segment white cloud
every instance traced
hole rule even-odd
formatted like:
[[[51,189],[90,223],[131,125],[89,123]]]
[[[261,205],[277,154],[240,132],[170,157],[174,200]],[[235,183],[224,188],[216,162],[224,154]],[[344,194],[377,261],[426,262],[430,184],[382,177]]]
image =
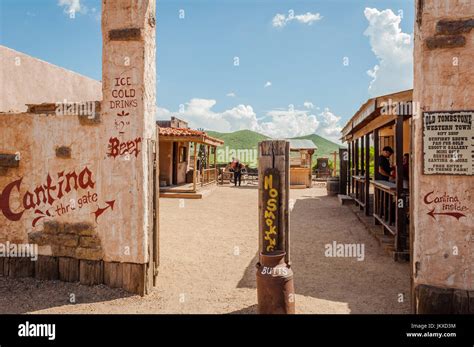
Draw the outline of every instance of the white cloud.
[[[264,88],[267,88],[273,85],[272,84],[270,81],[267,81],[264,86]]]
[[[369,37],[371,47],[373,52],[380,62],[366,73],[372,78],[369,88],[369,94],[372,96],[382,95],[402,90],[413,88],[413,43],[412,36],[401,31],[400,25],[402,17],[389,9],[381,11],[374,8],[366,8],[364,14],[370,25],[363,34]]]
[[[290,10],[288,16],[281,14],[277,14],[273,17],[272,22],[273,27],[277,27],[281,28],[285,26],[292,21],[296,21],[302,24],[312,25],[314,21],[315,22],[320,21],[323,17],[318,13],[313,13],[309,12],[295,16],[294,11]]]
[[[233,92],[229,92],[229,93],[225,95],[228,97],[236,97],[236,94]]]
[[[199,99],[195,98],[186,103],[181,113],[175,113],[163,108],[157,108],[157,119],[164,120],[169,119],[172,115],[189,122],[190,127],[208,129],[223,132],[231,132],[239,130],[247,129],[261,133],[273,138],[288,138],[306,135],[316,133],[332,141],[339,142],[340,132],[342,128],[340,122],[341,118],[335,115],[327,108],[322,112],[315,114],[307,109],[299,110],[292,107],[285,109],[274,109],[266,112],[264,118],[258,118],[252,106],[240,104],[230,109],[219,112],[212,110],[216,104],[216,100],[210,99]]]
[[[312,102],[306,101],[305,101],[303,105],[304,105],[304,107],[308,109],[312,109],[314,108],[314,104]]]
[[[58,5],[62,7],[64,7],[64,12],[70,15],[74,15],[78,13],[83,13],[81,14],[87,13],[87,7],[81,4],[81,0],[59,0]]]

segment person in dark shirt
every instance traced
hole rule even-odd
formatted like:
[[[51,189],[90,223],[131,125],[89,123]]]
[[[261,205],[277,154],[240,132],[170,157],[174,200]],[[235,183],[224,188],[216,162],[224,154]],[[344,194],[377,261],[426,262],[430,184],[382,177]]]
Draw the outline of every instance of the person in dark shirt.
[[[394,153],[393,149],[389,146],[385,146],[387,147],[384,147],[381,154],[379,158],[379,166],[378,171],[381,176],[382,181],[383,180],[387,180],[387,181],[392,177],[391,173],[393,168],[392,167],[389,160],[390,156]]]

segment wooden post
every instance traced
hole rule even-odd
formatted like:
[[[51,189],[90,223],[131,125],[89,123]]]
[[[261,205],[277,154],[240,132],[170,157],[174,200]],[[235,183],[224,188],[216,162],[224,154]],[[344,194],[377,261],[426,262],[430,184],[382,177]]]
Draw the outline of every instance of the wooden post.
[[[366,134],[365,137],[365,186],[364,184],[365,192],[365,215],[368,216],[370,215],[370,200],[369,196],[370,182],[370,134]]]
[[[343,195],[347,194],[348,172],[348,159],[349,157],[348,150],[344,148],[340,148],[339,151],[340,169],[340,173],[339,177],[340,181],[340,189],[339,193]]]
[[[348,151],[347,156],[348,160],[347,167],[347,175],[348,173],[347,180],[347,195],[351,195],[352,181],[351,183],[352,177],[352,167],[353,163],[352,156],[353,151],[352,150],[352,142],[348,142]]]
[[[337,151],[334,151],[333,154],[333,177],[336,177],[337,175],[337,153],[338,155]]]
[[[288,141],[280,140],[264,141],[259,144],[259,238],[259,262],[257,266],[257,286],[259,313],[295,313],[293,275],[290,265],[289,208],[289,157],[290,149]]]
[[[398,115],[396,120],[395,129],[395,140],[396,148],[395,152],[396,156],[396,195],[397,199],[396,204],[396,246],[396,252],[401,252],[406,250],[407,241],[406,228],[406,199],[403,188],[403,119],[403,115]]]
[[[218,176],[217,159],[217,147],[213,147],[214,149],[214,163],[215,175],[215,179],[217,185]]]
[[[380,146],[379,133],[379,129],[375,129],[373,132],[374,136],[374,180],[379,180],[380,178],[380,174],[378,169],[379,167]]]
[[[364,142],[365,136],[362,136],[360,139],[360,174],[363,175],[364,175],[365,171],[365,144]]]
[[[197,144],[198,143],[194,142],[194,160],[193,177],[193,191],[196,192],[196,188],[197,174]]]

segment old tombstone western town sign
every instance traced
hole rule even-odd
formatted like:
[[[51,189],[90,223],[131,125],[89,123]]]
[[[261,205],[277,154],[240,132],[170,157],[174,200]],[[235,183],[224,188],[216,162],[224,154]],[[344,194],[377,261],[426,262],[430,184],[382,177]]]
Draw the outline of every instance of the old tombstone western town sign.
[[[452,111],[446,112],[436,111],[436,112],[423,112],[423,140],[424,162],[424,174],[451,175],[473,175],[474,136],[473,131],[473,119],[474,111]]]

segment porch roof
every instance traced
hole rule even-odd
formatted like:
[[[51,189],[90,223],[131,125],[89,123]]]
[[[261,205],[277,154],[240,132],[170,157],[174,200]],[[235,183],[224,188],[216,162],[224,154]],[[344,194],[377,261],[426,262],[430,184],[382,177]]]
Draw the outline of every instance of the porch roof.
[[[174,142],[195,142],[216,147],[221,146],[225,143],[222,140],[209,136],[206,132],[192,129],[184,128],[158,127],[159,133],[159,141]]]

